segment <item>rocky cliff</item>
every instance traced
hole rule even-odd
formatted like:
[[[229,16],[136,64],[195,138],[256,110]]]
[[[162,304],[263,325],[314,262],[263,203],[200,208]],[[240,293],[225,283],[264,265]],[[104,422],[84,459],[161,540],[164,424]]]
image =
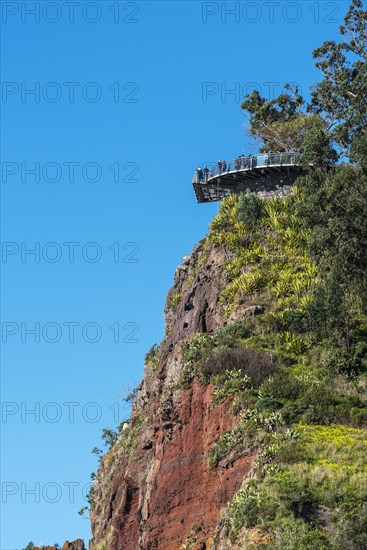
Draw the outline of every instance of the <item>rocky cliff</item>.
[[[345,302],[344,310],[349,318],[348,343],[319,331],[327,315],[337,317],[317,285],[323,265],[316,265],[308,252],[311,234],[298,213],[305,200],[301,188],[295,188],[290,197],[267,200],[248,194],[225,198],[206,238],[199,243],[176,271],[173,288],[169,291],[165,308],[166,330],[162,344],[153,346],[146,355],[144,377],[136,392],[130,420],[109,435],[108,452],[102,457],[89,499],[93,538],[89,550],[254,550],[267,547],[276,550],[360,550],[367,547],[367,316],[360,299]],[[64,550],[84,550],[81,540],[64,546]],[[339,288],[332,286],[333,296]]]
[[[226,282],[221,268],[228,259],[223,248],[213,245],[209,246],[200,243],[176,271],[174,285],[168,294],[165,312],[166,336],[160,348],[148,355],[143,379],[139,387],[131,421],[123,427],[119,440],[102,460],[95,486],[94,505],[91,511],[93,538],[91,545],[92,550],[154,550],[178,550],[188,544],[187,548],[208,549],[212,547],[214,534],[222,509],[239,489],[252,466],[254,455],[250,450],[228,458],[214,468],[209,466],[208,454],[216,438],[233,425],[233,414],[227,404],[213,405],[213,388],[211,384],[203,385],[197,380],[185,388],[182,379],[186,366],[182,356],[182,342],[199,333],[212,333],[224,324],[223,308],[218,297]],[[255,310],[244,303],[242,310],[244,316],[252,314]]]
[[[367,317],[360,301],[350,301],[352,309],[345,310],[353,321],[354,345],[347,348],[340,340],[318,336],[313,324],[326,310],[316,289],[320,269],[309,255],[309,233],[297,211],[304,206],[304,194],[296,187],[290,198],[265,200],[250,194],[231,196],[224,200],[207,236],[182,263],[176,272],[173,288],[169,291],[165,309],[166,333],[161,345],[152,347],[146,356],[144,377],[138,388],[130,420],[119,427],[117,438],[101,461],[91,498],[92,550],[247,550],[267,547],[273,550],[360,550],[367,547],[367,398],[366,383],[367,361]]]

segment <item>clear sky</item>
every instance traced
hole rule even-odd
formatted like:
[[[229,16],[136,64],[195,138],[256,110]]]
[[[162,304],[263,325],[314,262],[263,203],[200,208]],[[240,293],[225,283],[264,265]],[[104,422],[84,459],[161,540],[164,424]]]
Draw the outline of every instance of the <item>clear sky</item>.
[[[82,493],[98,463],[92,447],[102,446],[101,433],[104,427],[114,428],[128,414],[120,397],[126,385],[137,386],[142,376],[145,353],[153,343],[161,341],[164,332],[163,311],[166,294],[172,284],[175,268],[205,234],[218,205],[197,205],[191,186],[194,169],[200,164],[256,152],[245,131],[240,105],[243,94],[255,87],[268,97],[281,92],[284,82],[296,82],[305,93],[318,76],[310,53],[326,39],[335,39],[349,1],[273,1],[223,2],[178,1],[20,2],[2,0],[2,269],[3,273],[2,330],[2,536],[0,550],[24,548],[28,542],[50,544],[90,536],[88,521],[76,514],[85,503]]]

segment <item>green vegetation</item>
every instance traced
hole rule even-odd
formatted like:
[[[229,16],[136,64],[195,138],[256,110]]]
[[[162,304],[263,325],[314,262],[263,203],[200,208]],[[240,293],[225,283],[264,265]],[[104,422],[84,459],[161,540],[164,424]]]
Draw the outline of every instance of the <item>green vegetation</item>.
[[[275,198],[271,200],[256,199],[262,214],[248,226],[241,220],[238,207],[243,196],[232,196],[224,201],[220,213],[212,223],[209,238],[212,242],[224,245],[236,252],[236,258],[227,265],[225,269],[229,283],[222,293],[221,300],[229,314],[237,303],[252,302],[262,293],[260,304],[267,305],[270,301],[278,303],[281,308],[298,306],[300,313],[307,307],[309,294],[315,281],[316,267],[307,251],[306,247],[310,236],[303,223],[294,213],[303,196],[300,190],[295,189],[293,195],[286,200]]]
[[[181,344],[183,367],[179,386],[189,389],[194,379],[213,386],[213,405],[232,410],[235,417],[234,426],[216,439],[207,457],[210,468],[225,467],[243,454],[256,455],[251,473],[223,513],[221,524],[233,544],[251,528],[262,533],[261,543],[247,547],[280,550],[367,550],[367,183],[367,15],[360,0],[353,0],[341,30],[344,42],[327,41],[313,53],[317,66],[322,72],[322,80],[313,87],[310,102],[306,102],[297,88],[287,85],[279,97],[268,101],[256,91],[245,98],[242,106],[248,115],[251,134],[262,142],[261,151],[300,151],[303,166],[313,164],[304,177],[298,179],[289,198],[265,200],[251,193],[227,196],[211,225],[209,234],[194,258],[195,267],[178,292],[169,295],[168,302],[174,311],[194,280],[213,246],[222,249],[227,260],[220,274],[225,283],[220,296],[224,326],[212,334],[196,334]],[[114,430],[105,429],[102,436],[109,451],[102,460],[112,465],[119,449],[124,453],[133,453],[143,421],[139,415]],[[163,415],[171,427],[177,420],[171,393],[161,401],[156,413]],[[145,357],[145,363],[156,369],[160,360],[161,347],[154,344]],[[191,535],[181,547],[191,548],[201,527],[193,524]],[[165,437],[172,437],[172,427],[166,429]],[[171,389],[177,389],[176,381],[171,379]],[[93,490],[89,502],[93,507]]]
[[[150,364],[151,364],[154,369],[158,367],[160,358],[160,351],[161,347],[157,344],[153,344],[145,356],[145,365]]]
[[[275,412],[265,413],[250,408],[240,414],[240,420],[236,427],[224,433],[219,437],[209,453],[209,464],[214,467],[223,459],[232,454],[239,455],[263,444],[268,440],[268,434],[277,432],[280,428],[284,426],[284,421],[281,413]]]
[[[214,383],[214,403],[231,399],[239,420],[235,428],[223,434],[215,443],[208,457],[211,467],[242,454],[257,450],[255,477],[233,499],[224,514],[226,528],[231,541],[235,541],[241,529],[258,527],[270,538],[270,547],[277,550],[340,549],[349,548],[355,550],[367,547],[367,523],[365,514],[367,503],[366,451],[367,429],[366,385],[367,361],[365,271],[363,260],[358,258],[367,248],[364,236],[366,221],[359,218],[355,226],[356,211],[349,179],[345,178],[346,207],[338,211],[342,235],[338,237],[336,220],[313,227],[298,211],[316,208],[307,201],[316,197],[300,182],[292,197],[282,202],[261,203],[263,215],[234,242],[232,228],[239,222],[235,206],[237,198],[231,197],[229,201],[232,219],[228,217],[228,204],[225,224],[213,223],[211,238],[225,242],[227,247],[238,252],[237,259],[227,266],[228,284],[221,297],[229,312],[245,302],[263,306],[266,312],[250,319],[237,339],[230,336],[231,324],[222,329],[229,334],[224,348],[217,335],[194,337],[195,346],[185,343],[191,362],[191,372]],[[263,357],[272,357],[272,370],[257,380],[250,377],[244,366],[248,353],[259,353],[256,363],[261,374]],[[348,169],[355,182],[360,168],[340,167],[320,181],[326,187]],[[334,217],[333,200],[329,197],[323,219]],[[367,197],[367,185],[362,175],[359,188]],[[258,256],[253,255],[249,266],[248,256],[257,246]],[[313,248],[321,237],[323,245],[315,252]],[[293,231],[297,223],[304,233]],[[325,238],[328,226],[334,234]],[[342,249],[348,258],[340,257]],[[350,214],[350,223],[344,218]]]
[[[208,456],[211,467],[229,462],[241,454],[257,450],[254,476],[235,497],[224,513],[224,523],[231,541],[235,541],[241,529],[257,527],[269,538],[269,547],[277,550],[342,549],[360,550],[367,547],[367,464],[366,460],[367,422],[366,390],[367,384],[367,334],[364,260],[358,258],[367,248],[363,235],[366,222],[359,217],[353,236],[350,226],[356,211],[349,179],[345,178],[346,209],[337,210],[343,235],[337,237],[337,222],[313,227],[300,211],[317,211],[316,204],[308,203],[318,195],[305,188],[313,177],[320,177],[316,173],[299,184],[291,197],[283,201],[260,201],[262,215],[245,228],[236,208],[242,197],[231,197],[224,202],[218,217],[213,223],[209,238],[235,252],[236,258],[225,266],[228,283],[221,296],[228,313],[243,303],[261,305],[265,312],[240,323],[228,324],[212,335],[198,334],[183,344],[183,357],[187,367],[183,375],[186,385],[195,377],[214,384],[214,404],[230,401],[238,418],[236,426],[217,439]],[[355,182],[361,167],[339,167],[318,183],[326,187],[348,169]],[[325,203],[324,219],[334,217],[331,193]],[[362,176],[359,189],[367,196],[367,185]],[[340,257],[341,248],[334,243],[342,241],[347,259]],[[333,233],[328,242],[324,235],[327,226]],[[323,244],[316,253],[313,248],[322,236]],[[332,265],[339,280],[331,281]],[[320,185],[317,193],[325,193]]]
[[[250,134],[263,143],[262,151],[300,151],[307,142],[306,150],[310,153],[309,147],[312,141],[318,154],[313,160],[334,160],[337,153],[327,148],[329,142],[335,145],[340,153],[346,153],[349,157],[350,148],[355,138],[365,131],[367,123],[366,80],[366,66],[367,36],[366,29],[367,13],[363,8],[363,0],[353,0],[345,18],[345,24],[339,29],[344,41],[339,43],[329,40],[313,52],[317,68],[321,70],[323,78],[312,89],[311,100],[308,104],[300,93],[298,88],[289,84],[285,86],[285,92],[275,99],[268,101],[256,91],[245,97],[242,107],[249,116]]]
[[[272,433],[267,446],[257,458],[258,476],[247,483],[231,502],[224,514],[224,522],[231,541],[235,540],[241,528],[260,525],[262,529],[270,534],[271,548],[278,549],[304,549],[313,548],[328,549],[347,548],[357,550],[364,548],[367,540],[365,509],[365,503],[367,496],[367,430],[349,428],[342,426],[313,426],[297,425],[295,431]]]
[[[25,549],[22,550],[32,550],[36,547],[32,541],[30,542],[29,542]],[[57,543],[56,543],[52,546],[57,550],[61,549],[60,548],[60,545]],[[42,549],[42,546],[41,547]]]
[[[180,302],[181,300],[181,294],[179,293],[175,293],[172,297],[171,302],[171,306],[175,309]]]
[[[305,165],[313,163],[313,169],[297,181],[289,198],[265,200],[249,193],[228,197],[222,202],[220,212],[211,224],[207,242],[225,249],[228,260],[222,271],[227,281],[220,298],[227,324],[214,334],[196,335],[182,345],[185,368],[183,383],[187,386],[196,376],[204,383],[213,383],[214,406],[228,402],[237,417],[235,425],[215,441],[208,457],[210,467],[225,466],[242,454],[256,453],[252,474],[225,510],[221,523],[233,543],[242,530],[255,528],[264,535],[262,542],[249,548],[271,548],[275,550],[362,550],[367,548],[367,261],[367,63],[367,15],[360,0],[353,0],[341,30],[344,43],[328,42],[314,52],[317,67],[323,72],[323,79],[314,88],[308,105],[297,89],[287,86],[281,96],[268,102],[256,92],[244,99],[243,108],[248,114],[251,134],[263,141],[262,151],[299,150]],[[242,322],[230,323],[231,314],[251,308],[258,314],[247,315]],[[350,162],[336,164],[339,158]]]
[[[197,377],[205,384],[212,382],[216,387],[215,391],[216,401],[220,402],[231,394],[238,393],[235,389],[239,390],[242,386],[258,387],[264,379],[274,371],[275,358],[271,355],[244,345],[248,341],[248,337],[251,333],[248,327],[243,323],[236,322],[223,327],[212,335],[204,334],[196,334],[189,340],[182,342],[182,355],[186,366],[182,374],[181,383],[184,387],[188,387],[193,378]]]

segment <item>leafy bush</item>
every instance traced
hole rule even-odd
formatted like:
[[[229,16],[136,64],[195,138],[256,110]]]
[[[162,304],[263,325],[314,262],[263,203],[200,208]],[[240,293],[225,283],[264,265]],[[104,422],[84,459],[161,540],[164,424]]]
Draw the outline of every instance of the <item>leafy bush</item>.
[[[367,504],[363,504],[362,506],[346,515],[337,523],[336,528],[332,536],[333,543],[339,548],[343,548],[343,550],[367,550]]]
[[[246,484],[244,488],[239,491],[231,502],[228,508],[226,522],[230,530],[229,535],[231,542],[234,543],[239,530],[244,526],[248,528],[254,527],[257,523],[257,515],[263,499],[264,498],[264,494],[259,488],[255,480],[251,480]]]
[[[306,330],[305,315],[304,311],[301,309],[286,308],[276,313],[271,312],[269,315],[269,321],[271,321],[273,330],[278,331],[288,331],[303,332]]]
[[[239,220],[245,223],[247,227],[252,228],[254,227],[257,221],[261,218],[262,210],[262,206],[261,199],[254,193],[241,193],[239,196],[237,208],[237,215]]]
[[[238,249],[239,245],[243,242],[246,225],[238,219],[237,213],[238,195],[232,194],[224,199],[221,204],[220,210],[218,214],[211,223],[210,228],[209,241],[218,245],[225,246],[231,249]]]
[[[246,375],[242,375],[240,370],[226,370],[224,374],[213,377],[212,381],[215,386],[213,392],[213,401],[215,405],[227,399],[232,396],[236,396],[240,393],[243,392],[251,386],[251,379]]]
[[[110,449],[111,449],[116,442],[118,438],[119,434],[118,432],[108,428],[104,428],[102,434],[102,438],[109,450]]]
[[[157,344],[153,344],[146,354],[145,357],[145,365],[150,364],[148,363],[152,364],[153,368],[155,368],[158,366],[160,358],[160,351],[161,347]]]
[[[208,457],[210,466],[215,466],[224,458],[232,452],[240,454],[246,449],[250,449],[266,438],[268,434],[275,434],[283,427],[284,423],[283,417],[279,412],[265,413],[259,412],[253,409],[250,409],[241,414],[240,421],[234,428],[225,432],[217,438],[209,453]]]
[[[232,347],[221,347],[210,350],[198,363],[198,371],[204,380],[208,382],[212,376],[223,374],[226,370],[231,371],[237,371],[244,375],[248,376],[255,387],[259,386],[263,380],[271,375],[275,369],[275,360],[270,354],[260,352],[244,346],[236,345]]]
[[[196,334],[188,340],[183,341],[181,347],[183,359],[185,363],[189,365],[193,365],[199,361],[203,356],[206,350],[213,346],[213,342],[211,336],[205,333]]]
[[[367,409],[364,403],[357,397],[345,395],[330,387],[325,383],[321,383],[316,385],[311,385],[297,402],[296,406],[304,405],[305,409],[303,413],[300,417],[303,422],[316,424],[347,423],[355,423],[360,424],[367,421]]]
[[[275,411],[279,409],[283,406],[281,402],[271,397],[266,397],[258,399],[255,405],[255,409],[260,412],[271,412]]]
[[[236,340],[244,339],[251,335],[251,331],[245,323],[237,321],[226,325],[222,328],[216,331],[214,335],[215,339],[219,341],[219,342],[224,339],[229,338]]]
[[[90,509],[93,509],[95,505],[94,499],[95,495],[95,489],[94,485],[92,485],[89,490],[86,496],[86,499],[89,505]]]
[[[327,352],[322,365],[332,374],[336,374],[339,373],[348,375],[350,377],[354,377],[363,372],[367,372],[367,342],[365,341],[356,342],[348,351],[345,347],[331,345]]]
[[[287,331],[278,334],[277,338],[278,352],[287,352],[285,354],[298,356],[304,354],[309,348],[309,344],[307,340],[291,332]]]
[[[209,452],[208,457],[209,464],[212,468],[215,466],[232,451],[235,451],[239,456],[244,448],[246,444],[245,435],[245,430],[244,425],[240,424],[235,428],[225,432],[218,438]]]
[[[289,370],[281,369],[276,372],[273,376],[264,381],[260,389],[261,395],[263,397],[269,397],[284,400],[294,401],[301,396],[305,389],[305,382],[302,380],[293,376]]]
[[[259,390],[259,399],[255,407],[261,410],[270,410],[266,408],[267,402],[263,399],[271,399],[270,404],[274,406],[280,403],[285,420],[290,423],[300,421],[315,424],[329,424],[337,422],[355,425],[361,425],[367,421],[367,406],[358,396],[344,394],[332,387],[329,382],[308,376],[302,377],[298,375],[294,375],[290,369],[278,369],[271,377],[264,381]]]
[[[171,305],[175,310],[177,307],[177,306],[181,300],[182,297],[180,293],[178,293],[178,292],[174,294],[171,299]]]
[[[276,527],[274,530],[274,545],[271,546],[275,550],[333,550],[334,547],[330,544],[330,540],[327,533],[321,529],[308,525],[304,521],[291,518],[286,518],[278,522]]]

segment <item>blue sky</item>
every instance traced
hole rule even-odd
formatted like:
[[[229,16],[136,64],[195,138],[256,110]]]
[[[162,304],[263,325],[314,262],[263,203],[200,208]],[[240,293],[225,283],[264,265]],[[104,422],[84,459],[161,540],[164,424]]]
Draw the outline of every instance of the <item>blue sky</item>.
[[[280,93],[285,82],[296,82],[305,93],[318,76],[310,52],[326,39],[337,38],[339,24],[350,2],[301,1],[207,2],[174,1],[106,2],[76,2],[72,7],[65,2],[2,2],[2,273],[2,404],[2,550],[24,548],[28,542],[50,544],[90,536],[88,521],[76,514],[85,503],[83,492],[97,463],[91,448],[102,445],[100,436],[104,427],[114,427],[128,414],[120,398],[126,385],[135,386],[141,380],[145,352],[164,336],[163,307],[176,267],[206,233],[218,205],[197,205],[191,186],[193,172],[199,164],[257,151],[246,135],[240,105],[243,93],[256,87],[267,96]]]

